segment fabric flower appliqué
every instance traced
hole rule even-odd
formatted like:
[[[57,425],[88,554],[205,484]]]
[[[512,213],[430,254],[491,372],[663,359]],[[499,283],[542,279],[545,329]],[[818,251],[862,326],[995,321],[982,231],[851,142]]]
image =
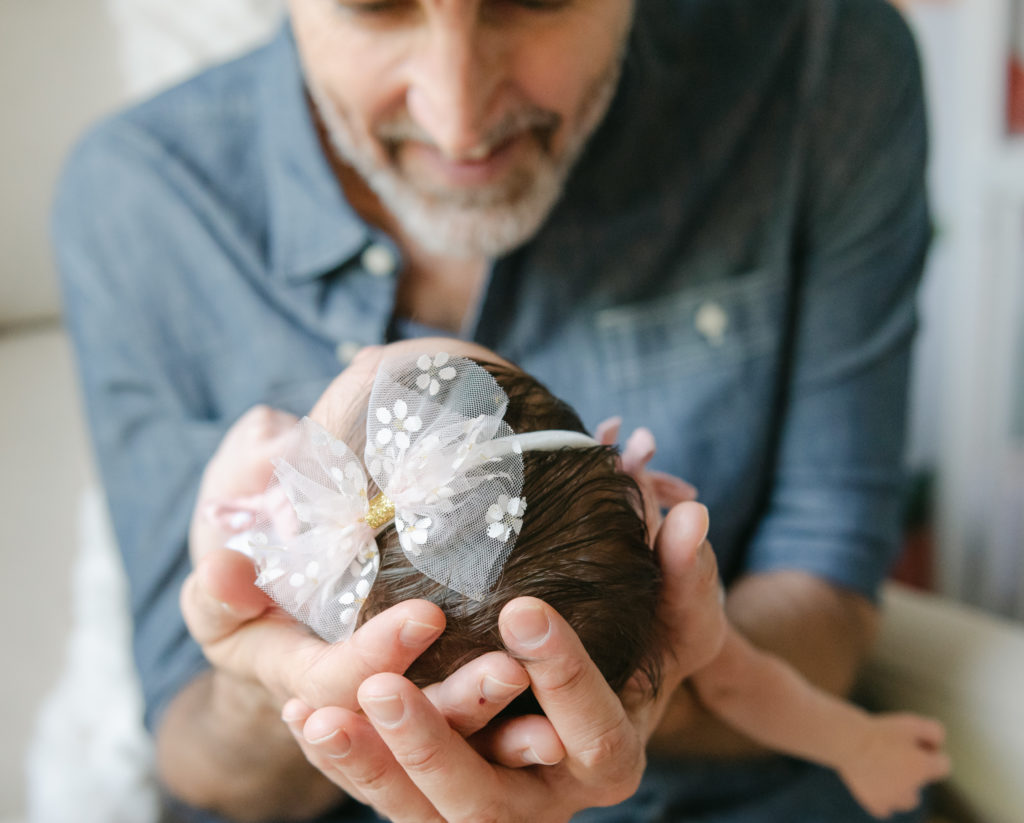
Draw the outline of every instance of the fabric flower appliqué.
[[[413,523],[405,523],[402,519],[395,517],[395,527],[399,537],[400,544],[405,552],[417,556],[422,554],[422,547],[427,540],[432,523],[431,519],[427,517],[420,518]]]
[[[445,352],[441,352],[432,358],[424,353],[417,361],[417,365],[422,373],[416,378],[416,385],[419,390],[428,392],[430,396],[434,396],[440,391],[441,381],[452,381],[458,372],[455,367],[447,365],[451,356]]]
[[[422,427],[422,421],[420,417],[408,414],[408,405],[403,399],[397,399],[391,411],[385,407],[378,407],[376,411],[376,417],[381,424],[386,427],[378,430],[376,437],[378,445],[386,446],[393,442],[399,449],[406,450],[410,445],[409,433],[417,433]]]
[[[506,495],[501,495],[494,504],[489,507],[486,513],[487,533],[489,537],[506,542],[512,534],[518,535],[521,531],[526,504],[525,498],[519,497],[510,497]]]

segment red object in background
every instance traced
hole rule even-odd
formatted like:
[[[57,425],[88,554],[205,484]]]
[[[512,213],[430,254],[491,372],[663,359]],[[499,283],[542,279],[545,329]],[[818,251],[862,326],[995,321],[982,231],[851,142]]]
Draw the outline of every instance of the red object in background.
[[[1011,53],[1008,62],[1007,104],[1007,129],[1012,134],[1024,134],[1024,60],[1019,53]]]
[[[930,524],[921,524],[907,531],[904,536],[903,550],[899,559],[890,572],[891,579],[920,590],[932,591],[934,587],[934,534]]]

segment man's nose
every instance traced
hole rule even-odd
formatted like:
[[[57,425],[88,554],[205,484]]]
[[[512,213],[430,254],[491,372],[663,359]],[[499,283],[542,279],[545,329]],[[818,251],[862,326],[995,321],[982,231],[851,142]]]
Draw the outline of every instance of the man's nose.
[[[472,24],[437,26],[424,36],[424,40],[410,66],[407,104],[410,115],[426,131],[443,154],[452,159],[471,159],[474,151],[484,147],[498,81],[496,54],[485,54]]]

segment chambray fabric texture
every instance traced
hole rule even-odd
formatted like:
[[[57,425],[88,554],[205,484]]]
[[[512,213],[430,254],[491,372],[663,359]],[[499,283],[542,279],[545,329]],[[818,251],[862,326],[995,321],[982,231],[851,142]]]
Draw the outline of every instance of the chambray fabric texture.
[[[649,426],[660,444],[655,466],[693,481],[711,512],[711,537],[726,582],[744,573],[797,568],[872,597],[898,545],[905,389],[915,317],[914,292],[931,232],[924,185],[925,121],[915,45],[901,17],[881,0],[645,0],[639,5],[622,80],[611,110],[570,178],[565,194],[534,240],[491,265],[485,289],[462,331],[529,370],[575,407],[589,426],[618,413],[625,427]],[[54,213],[54,239],[94,442],[131,588],[135,653],[153,729],[170,699],[207,664],[178,613],[178,590],[189,569],[185,537],[202,469],[231,422],[258,402],[304,414],[357,347],[417,333],[415,324],[392,318],[400,256],[390,239],[362,222],[346,204],[316,137],[288,27],[267,46],[102,122],[75,149],[60,183]],[[615,819],[636,820],[733,820],[840,821],[865,819],[828,773],[783,760],[712,768],[653,766],[641,792]],[[382,245],[399,263],[390,273],[364,253]]]

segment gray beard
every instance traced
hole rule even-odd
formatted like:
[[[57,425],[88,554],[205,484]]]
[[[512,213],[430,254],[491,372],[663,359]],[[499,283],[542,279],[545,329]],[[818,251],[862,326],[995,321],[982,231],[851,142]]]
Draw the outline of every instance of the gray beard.
[[[569,138],[561,157],[553,158],[543,151],[530,170],[519,169],[512,172],[508,181],[473,192],[425,192],[412,185],[393,165],[383,164],[375,158],[372,146],[363,146],[346,118],[319,87],[309,82],[310,94],[333,148],[341,159],[358,173],[411,240],[430,253],[460,259],[488,259],[498,257],[525,243],[537,232],[561,196],[567,178],[589,139],[608,111],[620,76],[621,64],[620,58],[595,85],[584,102],[579,127]]]

